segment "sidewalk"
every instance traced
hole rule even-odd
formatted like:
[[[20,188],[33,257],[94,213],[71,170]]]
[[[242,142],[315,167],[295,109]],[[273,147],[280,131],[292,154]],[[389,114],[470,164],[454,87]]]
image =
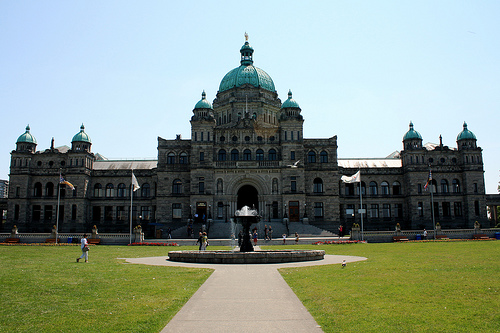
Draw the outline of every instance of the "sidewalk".
[[[325,255],[325,259],[312,262],[273,264],[230,265],[198,264],[171,262],[164,257],[125,259],[127,262],[140,264],[208,268],[216,270],[160,333],[181,332],[280,332],[322,332],[322,330],[278,272],[277,268],[309,266],[331,264],[339,264],[345,259],[348,263],[367,259],[358,257]]]

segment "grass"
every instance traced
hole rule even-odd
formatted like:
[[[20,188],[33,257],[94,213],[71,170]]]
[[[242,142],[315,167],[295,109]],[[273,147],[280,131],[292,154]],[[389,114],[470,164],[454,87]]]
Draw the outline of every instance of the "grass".
[[[473,242],[443,242],[379,244],[325,245],[312,248],[324,249],[327,254],[363,256],[369,259],[365,261],[349,263],[344,270],[338,265],[280,269],[281,274],[325,332],[500,332],[500,243],[496,241],[475,241]],[[311,246],[286,246],[297,248],[311,248]]]
[[[132,257],[166,256],[169,250],[176,250],[180,248],[165,247],[91,246],[88,263],[76,263],[75,259],[81,255],[80,246],[0,246],[0,332],[159,332],[178,311],[209,276],[213,270],[172,267],[148,266],[127,264],[117,258]],[[194,249],[194,247],[181,247],[185,249]]]
[[[282,275],[325,332],[500,332],[500,242],[472,242],[444,242],[377,244],[272,246],[271,249],[290,248],[326,249],[327,254],[364,256],[369,260],[348,264],[344,270],[336,265],[280,269]],[[212,270],[126,264],[116,258],[133,257],[165,256],[169,250],[189,250],[197,247],[149,247],[105,246],[91,246],[89,263],[76,263],[75,259],[81,254],[78,246],[0,246],[0,332],[159,332],[211,274]]]

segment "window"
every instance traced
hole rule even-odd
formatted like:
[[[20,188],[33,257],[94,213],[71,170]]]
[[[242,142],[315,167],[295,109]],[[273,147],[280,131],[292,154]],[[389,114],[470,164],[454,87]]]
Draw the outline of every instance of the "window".
[[[296,158],[295,155],[295,151],[291,151],[290,154],[291,152],[291,157],[290,157],[293,162]]]
[[[221,161],[226,161],[226,151],[224,149],[220,149],[222,150],[219,150],[218,155],[218,160]]]
[[[172,193],[175,194],[181,194],[182,192],[182,184],[181,180],[177,179],[173,181],[172,189]]]
[[[141,216],[142,220],[149,221],[151,217],[151,210],[149,206],[142,206],[141,209]]]
[[[345,186],[345,195],[347,196],[351,196],[355,194],[354,185],[353,183],[346,183]]]
[[[365,194],[366,196],[366,184],[363,182],[361,182],[361,187],[363,197]],[[360,186],[357,184],[352,184],[350,185],[354,186],[355,191],[355,195],[359,196],[359,190]]]
[[[14,220],[19,220],[20,208],[21,207],[17,204],[15,205],[14,216]]]
[[[117,221],[127,221],[127,211],[124,206],[117,206],[116,209],[116,217]]]
[[[106,191],[105,196],[108,198],[114,197],[114,188],[113,184],[107,184],[106,187]]]
[[[474,193],[478,193],[478,184],[476,183],[473,184],[473,189]]]
[[[256,152],[256,160],[261,161],[264,159],[264,151],[262,149],[258,149]]]
[[[101,219],[101,207],[99,206],[96,206],[92,207],[92,221],[97,222],[99,222]]]
[[[479,201],[475,201],[474,203],[475,211],[475,215],[478,216],[480,215],[480,210]]]
[[[122,183],[121,182],[118,186],[117,193],[117,197],[119,197],[121,198],[126,196],[126,185]]]
[[[441,183],[441,193],[448,193],[448,181],[446,179],[442,179],[440,183]]]
[[[424,214],[423,209],[423,204],[422,202],[418,202],[418,208],[417,206],[418,215],[419,217],[423,217]]]
[[[316,193],[323,193],[323,182],[321,178],[315,178],[313,182],[313,192]]]
[[[385,218],[390,218],[391,216],[391,208],[390,204],[383,204],[382,211],[382,217]]]
[[[394,217],[397,218],[402,218],[403,212],[402,204],[394,204]]]
[[[295,193],[297,191],[297,187],[296,180],[292,180],[291,183],[291,192]]]
[[[389,195],[389,184],[385,181],[381,183],[381,194],[384,195]]]
[[[418,194],[421,194],[422,192],[422,184],[418,184],[417,187],[418,187],[417,190]]]
[[[379,205],[377,204],[371,204],[370,213],[370,217],[374,218],[378,218],[379,216]]]
[[[42,184],[38,182],[36,183],[35,183],[34,187],[34,191],[33,193],[34,197],[41,197],[42,195]]]
[[[188,153],[182,152],[179,157],[179,163],[182,164],[186,164],[188,163],[188,159],[187,154]]]
[[[112,221],[113,219],[113,207],[111,206],[105,206],[105,221]]]
[[[326,151],[322,151],[320,154],[320,163],[328,163],[328,153]]]
[[[219,142],[224,142],[225,141],[225,137],[223,136],[221,136],[219,140],[221,141]]]
[[[393,185],[393,195],[401,195],[401,185],[398,181],[394,181],[396,182],[393,182],[392,187]]]
[[[77,205],[72,205],[72,215],[71,219],[74,220],[76,220],[77,216]]]
[[[458,217],[462,216],[462,203],[460,202],[454,202],[454,215]]]
[[[231,152],[231,161],[238,161],[239,159],[239,154],[238,150],[234,149]]]
[[[247,161],[251,160],[251,151],[249,149],[245,149],[243,153],[243,158],[246,162]]]
[[[372,181],[372,182],[369,183],[369,194],[371,195],[375,195],[379,194],[377,192],[377,183]]]
[[[308,155],[307,159],[308,157],[308,163],[316,163],[316,153],[313,151],[309,151]]]
[[[150,185],[147,183],[143,183],[141,187],[141,197],[146,198],[150,197]]]
[[[453,193],[459,193],[461,192],[460,187],[460,183],[458,179],[453,179],[452,184],[452,189]]]
[[[451,215],[451,207],[449,202],[444,202],[442,203],[443,217],[450,217]]]
[[[34,205],[32,211],[32,215],[33,221],[40,221],[41,217],[41,206],[39,205]]]
[[[98,183],[94,185],[94,197],[98,198],[102,197],[104,193],[103,192],[102,185],[99,183]]]
[[[268,160],[273,161],[275,161],[277,158],[277,154],[275,149],[270,149],[268,153]]]
[[[51,182],[50,182],[46,184],[45,195],[48,197],[52,197],[54,194],[54,184]]]
[[[220,177],[218,180],[217,178],[217,194],[223,194],[223,181]]]
[[[355,206],[356,205],[351,204],[347,204],[346,211],[346,217],[349,218],[354,218],[355,212],[354,214]]]
[[[48,205],[44,206],[44,218],[47,222],[48,221],[52,220],[53,209],[51,205]],[[59,209],[61,207],[60,205]]]
[[[238,140],[237,136],[233,136],[232,139],[233,142],[236,142]]]
[[[222,219],[223,217],[224,208],[224,204],[222,202],[218,202],[217,207],[217,218]]]
[[[204,182],[199,182],[199,194],[203,194],[205,193],[205,189]]]
[[[171,153],[168,153],[167,158],[167,164],[174,164],[175,162],[175,154],[173,152],[169,152]]]
[[[315,218],[322,218],[324,217],[323,204],[322,202],[315,202],[314,205],[314,214]]]
[[[182,207],[180,203],[173,203],[172,206],[172,218],[174,219],[178,219],[182,218]]]
[[[200,152],[199,155],[199,159],[200,161],[204,161],[204,152]]]

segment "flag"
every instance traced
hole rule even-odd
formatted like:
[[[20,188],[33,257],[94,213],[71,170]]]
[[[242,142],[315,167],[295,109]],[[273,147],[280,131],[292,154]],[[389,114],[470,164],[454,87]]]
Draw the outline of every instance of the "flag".
[[[140,187],[136,178],[133,172],[132,173],[132,188],[133,192],[137,191]]]
[[[358,172],[351,176],[350,177],[348,176],[343,175],[341,178],[342,181],[346,183],[351,183],[360,182],[360,171],[358,171]]]
[[[75,188],[71,183],[66,180],[65,180],[63,176],[60,176],[60,184],[64,184],[69,186],[72,190],[75,190]]]
[[[424,188],[426,191],[429,185],[432,181],[432,173],[430,169],[429,174],[426,184],[425,183]]]

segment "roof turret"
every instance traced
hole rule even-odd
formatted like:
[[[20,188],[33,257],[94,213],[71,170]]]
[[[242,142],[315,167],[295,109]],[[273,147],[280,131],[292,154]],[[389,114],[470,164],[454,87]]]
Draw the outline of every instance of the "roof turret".
[[[204,90],[202,93],[202,99],[199,101],[197,103],[194,108],[195,109],[212,109],[212,106],[210,102],[206,99],[206,94]]]
[[[463,130],[459,133],[457,137],[457,141],[466,140],[476,140],[476,137],[473,132],[469,131],[467,127],[467,124],[464,120],[463,126]]]
[[[419,132],[415,130],[414,131],[414,126],[412,122],[410,122],[408,132],[404,135],[403,140],[403,141],[415,139],[419,139],[422,140],[422,138]]]
[[[37,142],[35,138],[30,132],[30,127],[31,126],[27,125],[25,133],[20,136],[19,137],[16,142],[17,143],[26,143],[37,144]]]
[[[291,90],[289,90],[288,95],[288,99],[285,101],[283,103],[281,107],[282,109],[285,108],[296,108],[300,109],[300,107],[298,103],[292,98],[292,94]]]
[[[84,142],[91,143],[91,140],[87,133],[86,134],[84,130],[85,128],[83,124],[82,124],[80,128],[80,132],[75,135],[72,140],[72,144],[74,142]]]

